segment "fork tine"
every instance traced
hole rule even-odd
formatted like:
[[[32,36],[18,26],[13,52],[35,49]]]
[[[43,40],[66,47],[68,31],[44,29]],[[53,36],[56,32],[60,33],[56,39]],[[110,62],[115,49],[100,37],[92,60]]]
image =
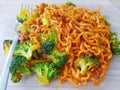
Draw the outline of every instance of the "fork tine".
[[[23,4],[22,2],[21,9],[25,9],[29,10],[29,11],[31,15],[32,13],[33,6],[29,4]]]
[[[21,9],[23,9],[24,5],[22,2]]]
[[[27,4],[26,7],[26,9],[30,11],[30,4]]]
[[[28,9],[28,6],[25,2],[24,7],[24,9]]]
[[[28,9],[30,13],[31,15],[31,7],[28,3],[27,9]]]
[[[21,5],[21,10],[23,6],[23,2]]]
[[[31,15],[32,13],[33,6],[28,4],[28,9],[30,13]]]
[[[27,5],[22,3],[21,8],[22,9],[27,9],[28,8]]]

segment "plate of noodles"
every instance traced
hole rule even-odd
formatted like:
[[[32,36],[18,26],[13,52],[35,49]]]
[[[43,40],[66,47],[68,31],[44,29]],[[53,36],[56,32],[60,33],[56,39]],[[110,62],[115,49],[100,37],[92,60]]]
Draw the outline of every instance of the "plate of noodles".
[[[40,85],[37,84],[37,86],[45,87],[54,86],[61,86],[65,84],[66,88],[69,84],[70,87],[67,89],[70,89],[71,85],[79,88],[83,85],[89,86],[92,82],[94,86],[99,86],[105,80],[106,73],[110,66],[111,61],[115,55],[120,55],[120,40],[117,35],[117,33],[111,30],[112,23],[110,23],[106,16],[101,13],[101,8],[92,9],[76,6],[73,2],[68,1],[60,5],[42,3],[34,6],[32,13],[31,13],[26,9],[22,8],[17,16],[17,20],[21,23],[17,28],[18,32],[19,32],[20,38],[14,52],[14,56],[11,64],[10,71],[11,75],[10,78],[12,82],[17,83],[17,82],[22,83],[28,82],[36,86],[37,81]],[[8,49],[12,42],[11,40],[4,40],[4,47],[6,54]],[[31,81],[27,81],[29,78]],[[64,82],[69,82],[67,83]]]

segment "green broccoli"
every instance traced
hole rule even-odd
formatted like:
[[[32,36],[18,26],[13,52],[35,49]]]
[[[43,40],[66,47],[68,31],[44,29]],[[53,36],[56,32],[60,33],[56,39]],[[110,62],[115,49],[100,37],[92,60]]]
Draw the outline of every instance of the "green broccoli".
[[[33,40],[27,40],[22,43],[17,44],[17,45],[14,52],[14,56],[19,55],[23,56],[27,58],[27,60],[30,60],[32,56],[33,52],[34,51],[38,49],[40,49],[40,44],[37,40],[36,42],[34,38],[34,42]]]
[[[14,56],[19,55],[23,56],[27,58],[27,60],[30,60],[32,56],[38,59],[39,56],[36,55],[41,54],[41,51],[37,49],[40,49],[40,44],[37,40],[36,42],[35,39],[33,40],[28,40],[22,43],[18,43],[16,46],[14,53]],[[10,47],[12,43],[12,40],[5,40],[3,43],[3,48],[6,55],[9,53]]]
[[[66,5],[71,6],[76,6],[76,5],[69,1],[68,2],[67,0]]]
[[[24,56],[21,56],[17,55],[12,61],[10,68],[10,72],[12,75],[11,80],[14,82],[19,82],[22,78],[23,73],[24,74],[28,74],[28,75],[32,73],[30,69],[29,70],[28,61]]]
[[[75,68],[80,68],[81,70],[80,69],[80,74],[83,75],[89,70],[94,67],[95,67],[99,66],[99,62],[97,58],[93,58],[87,55],[84,55],[82,56],[78,59],[76,60],[74,64]]]
[[[30,40],[28,40],[22,43],[17,44],[17,45],[14,52],[14,56],[19,55],[23,56],[27,58],[27,60],[30,60],[32,56],[32,53]]]
[[[3,44],[3,48],[6,55],[8,55],[12,42],[12,40],[4,40]]]
[[[43,53],[48,55],[51,54],[51,53],[53,50],[55,46],[57,38],[56,32],[52,31],[50,32],[49,32],[46,34],[41,33],[39,36],[40,36],[41,40],[41,49]]]
[[[39,75],[35,77],[38,82],[42,85],[49,85],[52,78],[57,78],[60,73],[60,70],[55,67],[54,66],[52,62],[43,62],[35,64],[32,68],[32,70],[38,74]]]
[[[52,61],[55,65],[56,66],[59,68],[64,66],[63,65],[67,62],[68,58],[66,53],[65,52],[61,52],[56,49],[54,49],[51,55],[48,55],[48,56]]]
[[[112,42],[111,47],[111,48],[113,55],[120,55],[120,41],[117,37],[117,33],[113,32],[111,32],[110,38]]]
[[[30,18],[30,12],[26,9],[21,9],[18,15],[17,16],[17,20],[21,23],[22,23]]]

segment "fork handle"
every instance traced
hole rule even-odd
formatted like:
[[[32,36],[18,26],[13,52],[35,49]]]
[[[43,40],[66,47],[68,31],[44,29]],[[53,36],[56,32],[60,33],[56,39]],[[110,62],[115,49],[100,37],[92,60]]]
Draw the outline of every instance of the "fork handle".
[[[7,88],[8,79],[9,73],[10,64],[11,64],[14,51],[15,48],[17,44],[19,36],[16,35],[12,43],[8,56],[3,69],[0,79],[0,90],[6,90]]]

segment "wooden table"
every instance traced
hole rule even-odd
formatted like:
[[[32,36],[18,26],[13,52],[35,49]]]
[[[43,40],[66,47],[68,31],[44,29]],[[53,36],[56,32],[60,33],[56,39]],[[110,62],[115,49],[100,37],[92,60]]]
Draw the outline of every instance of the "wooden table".
[[[24,76],[23,80],[19,83],[16,84],[12,83],[9,79],[8,86],[7,90],[43,90],[49,90],[47,89],[54,90],[120,90],[120,58],[118,55],[117,57],[113,57],[113,60],[111,61],[111,65],[109,70],[107,72],[105,81],[98,87],[93,87],[92,83],[88,83],[86,86],[82,86],[78,88],[73,87],[71,83],[68,82],[62,85],[59,84],[57,80],[52,82],[50,86],[45,87],[40,85],[35,81],[33,77],[29,76],[31,77]],[[15,32],[14,34],[14,29],[17,12],[18,12],[20,8],[22,3],[37,4],[38,4],[41,2],[54,3],[59,4],[65,1],[63,0],[46,0],[42,1],[38,0],[3,0],[1,1],[0,2],[0,67],[0,74],[1,74],[6,58],[3,51],[3,45],[2,47],[3,41],[4,39],[9,38],[14,38]],[[120,0],[110,0],[110,2],[106,0],[90,0],[90,3],[89,0],[69,0],[72,1],[76,4],[77,4],[90,7],[91,8],[95,8],[99,6],[103,6],[102,13],[108,16],[109,21],[112,22],[113,26],[112,25],[111,29],[114,30],[120,34],[120,5]],[[110,3],[111,1],[113,4],[113,5]],[[120,35],[119,34],[119,39],[120,37]]]

